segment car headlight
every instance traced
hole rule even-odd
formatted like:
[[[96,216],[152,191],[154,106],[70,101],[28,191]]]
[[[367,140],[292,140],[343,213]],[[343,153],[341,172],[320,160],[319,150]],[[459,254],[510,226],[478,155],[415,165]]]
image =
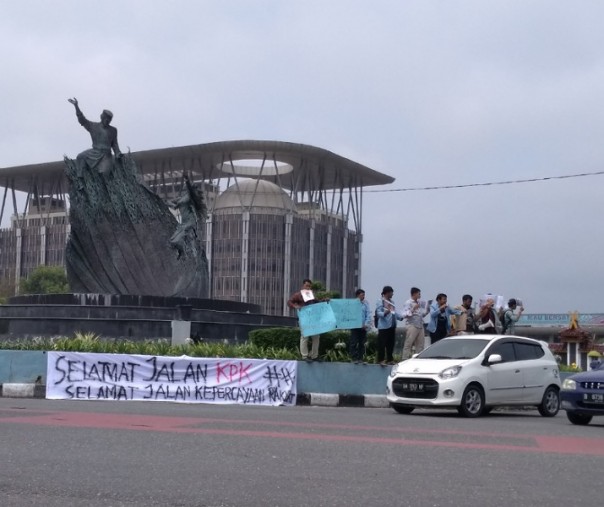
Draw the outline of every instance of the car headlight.
[[[562,385],[562,389],[565,390],[576,390],[577,386],[577,385],[576,381],[568,378],[566,379],[565,379]]]
[[[398,371],[399,363],[396,363],[392,368],[390,372],[390,377],[394,377]]]
[[[458,365],[459,366],[455,366],[447,368],[439,373],[439,377],[443,379],[447,379],[457,377],[460,372],[462,368],[462,366]]]

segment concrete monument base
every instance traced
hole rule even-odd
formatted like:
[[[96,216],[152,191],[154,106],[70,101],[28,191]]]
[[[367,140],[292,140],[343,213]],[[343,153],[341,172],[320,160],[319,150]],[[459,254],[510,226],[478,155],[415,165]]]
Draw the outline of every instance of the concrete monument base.
[[[297,318],[260,314],[260,306],[234,301],[173,297],[94,294],[53,294],[16,296],[9,299],[8,303],[0,306],[0,339],[16,339],[37,337],[70,336],[76,333],[94,333],[103,338],[121,338],[137,340],[164,338],[172,341],[173,333],[173,322],[185,322],[190,324],[190,336],[210,341],[225,340],[231,343],[246,342],[250,330],[273,327],[297,327]],[[181,336],[183,330],[180,324],[177,335],[183,340],[188,337]]]

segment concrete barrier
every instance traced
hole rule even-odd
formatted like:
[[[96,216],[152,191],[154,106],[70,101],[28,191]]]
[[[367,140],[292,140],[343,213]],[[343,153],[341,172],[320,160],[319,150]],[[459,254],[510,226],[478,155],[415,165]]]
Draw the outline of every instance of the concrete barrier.
[[[300,361],[298,367],[297,389],[298,395],[297,404],[333,407],[349,406],[356,407],[385,408],[389,406],[385,396],[386,381],[392,367],[367,364],[310,362]],[[0,397],[29,397],[44,398],[47,373],[47,357],[45,351],[22,351],[0,350]],[[562,381],[573,373],[561,373]]]
[[[359,406],[382,407],[387,406],[385,399],[386,378],[391,368],[366,364],[309,362],[301,361],[298,364],[298,373],[297,388],[299,405],[335,406]],[[4,397],[29,397],[44,398],[47,373],[47,357],[45,351],[22,351],[0,350],[0,395]]]

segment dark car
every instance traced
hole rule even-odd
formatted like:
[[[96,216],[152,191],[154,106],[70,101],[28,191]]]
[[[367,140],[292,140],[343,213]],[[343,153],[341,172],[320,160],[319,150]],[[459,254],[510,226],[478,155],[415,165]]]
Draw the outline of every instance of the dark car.
[[[566,411],[569,421],[574,424],[581,425],[587,425],[591,421],[593,416],[604,415],[604,362],[597,369],[576,374],[571,376],[564,380],[560,393],[561,399],[561,408]]]

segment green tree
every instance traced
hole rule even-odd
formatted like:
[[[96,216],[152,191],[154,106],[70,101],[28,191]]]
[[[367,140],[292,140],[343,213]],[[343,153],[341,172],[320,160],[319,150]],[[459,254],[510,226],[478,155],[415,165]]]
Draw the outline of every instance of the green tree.
[[[5,304],[8,298],[15,295],[15,286],[14,282],[7,278],[0,280],[0,304]]]
[[[336,291],[327,291],[323,283],[319,281],[314,281],[311,286],[313,292],[316,299],[320,300],[329,299],[341,299],[341,294]]]
[[[42,294],[65,293],[69,291],[69,288],[65,271],[63,267],[57,266],[46,266],[42,265],[35,268],[27,278],[21,279],[20,289],[20,294]]]

